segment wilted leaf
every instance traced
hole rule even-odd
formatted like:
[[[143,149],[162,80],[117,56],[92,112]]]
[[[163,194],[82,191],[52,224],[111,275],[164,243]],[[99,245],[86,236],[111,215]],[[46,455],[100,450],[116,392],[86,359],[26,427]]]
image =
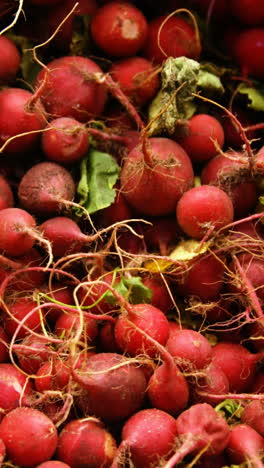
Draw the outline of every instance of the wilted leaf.
[[[264,111],[264,86],[260,85],[255,87],[251,87],[247,86],[243,83],[239,88],[239,93],[245,95],[247,95],[246,96],[248,100],[248,107],[257,111]]]

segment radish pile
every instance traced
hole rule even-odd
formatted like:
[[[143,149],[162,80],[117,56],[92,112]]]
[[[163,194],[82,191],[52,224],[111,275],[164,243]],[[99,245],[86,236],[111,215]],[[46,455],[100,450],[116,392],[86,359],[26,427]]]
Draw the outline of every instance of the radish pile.
[[[264,467],[264,226],[264,149],[263,142],[264,120],[264,17],[263,0],[166,0],[159,2],[132,0],[6,0],[0,7],[0,407],[0,465],[25,468],[198,468]]]

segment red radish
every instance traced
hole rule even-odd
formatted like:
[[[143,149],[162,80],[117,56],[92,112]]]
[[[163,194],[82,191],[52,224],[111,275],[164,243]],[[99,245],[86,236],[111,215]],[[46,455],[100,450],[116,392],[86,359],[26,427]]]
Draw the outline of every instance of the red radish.
[[[212,254],[206,254],[201,256],[200,256],[192,262],[187,270],[177,282],[177,291],[182,296],[195,296],[204,301],[212,300],[218,297],[220,292],[223,288],[224,282],[225,264],[225,260],[222,255],[218,257]]]
[[[226,447],[230,437],[230,430],[228,425],[224,418],[217,413],[210,405],[206,403],[194,405],[182,412],[176,421],[177,434],[182,443],[175,453],[165,465],[164,463],[164,468],[172,468],[178,464],[188,453],[199,453],[200,451],[204,451],[209,455],[219,455]]]
[[[134,148],[128,155],[125,160],[121,173],[121,189],[128,202],[139,212],[147,215],[156,216],[169,214],[173,212],[179,199],[183,193],[191,187],[193,183],[193,169],[189,157],[180,145],[173,141],[167,138],[158,138],[154,137],[148,139]]]
[[[71,288],[67,285],[62,283],[54,283],[52,289],[53,290],[44,289],[43,293],[50,297],[55,303],[57,302],[62,304],[70,305],[74,305],[74,300]],[[45,314],[46,319],[50,324],[54,324],[59,317],[63,309],[58,309],[60,308],[50,306]]]
[[[201,51],[201,46],[198,32],[193,27],[186,19],[176,16],[167,17],[165,16],[159,16],[150,21],[148,33],[144,46],[143,53],[146,58],[155,63],[160,64],[169,57],[176,57],[185,56],[196,60],[199,59]]]
[[[263,79],[264,75],[263,53],[264,49],[264,27],[256,27],[254,28],[247,29],[239,33],[236,39],[234,46],[233,54],[236,61],[240,67],[243,75],[251,75],[259,79]]]
[[[92,236],[85,235],[81,230],[76,222],[70,218],[61,216],[57,216],[59,217],[54,217],[47,220],[42,223],[39,228],[41,231],[44,237],[50,241],[52,245],[52,252],[55,257],[62,257],[68,254],[82,251],[83,247],[88,243],[92,241]]]
[[[37,466],[36,468],[71,468],[70,465],[67,464],[60,461],[55,460],[51,460],[51,461],[44,462]]]
[[[212,363],[220,367],[227,377],[229,382],[230,391],[239,393],[247,390],[252,383],[256,372],[256,364],[260,358],[260,354],[254,354],[249,351],[243,346],[241,344],[225,342],[219,342],[213,347],[212,358]]]
[[[71,117],[81,122],[85,122],[94,117],[96,117],[102,113],[106,100],[106,90],[103,84],[98,84],[93,77],[93,75],[102,73],[101,68],[93,61],[85,57],[77,56],[66,56],[55,59],[47,64],[48,72],[44,69],[38,74],[36,82],[37,88],[44,84],[44,88],[41,93],[41,99],[46,110],[50,114],[55,117]]]
[[[72,311],[74,312],[62,312],[58,318],[55,324],[55,333],[60,337],[65,335],[66,339],[71,338],[77,334],[81,325],[81,321],[79,313]],[[83,320],[84,322],[83,326],[82,335],[83,339],[88,342],[89,345],[94,342],[98,332],[98,328],[97,321],[93,318],[88,317],[84,316]]]
[[[60,164],[71,164],[81,159],[87,152],[89,145],[88,133],[83,124],[82,124],[75,119],[67,117],[61,117],[51,121],[48,126],[49,130],[42,133],[42,138],[41,142],[43,151],[48,160],[54,161]]]
[[[264,300],[264,262],[262,258],[252,255],[251,253],[243,252],[234,257],[229,266],[230,271],[233,273],[233,282],[229,281],[228,287],[231,292],[237,296],[238,291],[241,295],[237,299],[243,303],[248,303],[255,309],[258,316],[262,318],[263,314],[262,309],[262,304]]]
[[[192,117],[184,128],[183,133],[177,140],[186,151],[192,161],[196,163],[201,163],[210,159],[216,155],[223,146],[224,142],[224,131],[220,122],[215,118],[207,114],[197,114]]]
[[[82,410],[85,415],[92,414],[100,418],[104,421],[110,422],[121,421],[137,411],[142,407],[144,401],[147,384],[143,370],[135,365],[131,360],[119,354],[113,353],[100,353],[88,358],[81,368],[73,370],[73,378],[79,385],[78,405]]]
[[[233,202],[235,218],[241,218],[247,215],[254,207],[257,201],[257,195],[256,184],[250,179],[249,170],[248,159],[242,152],[228,151],[226,153],[220,154],[211,159],[203,169],[201,175],[201,180],[203,184],[216,185],[227,193]],[[248,195],[245,198],[244,194]]]
[[[45,362],[39,367],[34,380],[37,391],[41,393],[48,390],[61,390],[65,389],[69,381],[71,372],[70,368],[66,362],[59,358],[49,361]]]
[[[45,414],[38,410],[31,408],[21,407],[15,409],[7,414],[2,421],[0,425],[0,435],[6,447],[8,457],[14,464],[30,468],[35,466],[51,458],[55,451],[57,444],[58,437],[56,428],[52,422]]]
[[[233,15],[244,25],[254,26],[255,25],[260,25],[264,23],[264,17],[263,4],[262,0],[231,0],[230,4],[230,8]]]
[[[153,407],[165,411],[174,416],[186,408],[189,400],[189,386],[184,376],[172,360],[165,360],[165,353],[164,355],[164,362],[154,370],[154,371],[148,382],[148,397]]]
[[[116,57],[127,57],[135,55],[142,47],[146,39],[148,26],[147,21],[142,12],[130,3],[119,1],[112,1],[98,9],[92,19],[91,26],[91,31],[92,37],[96,44],[108,55]]]
[[[264,406],[263,401],[261,401],[256,400],[250,402],[245,405],[242,413],[241,418],[242,423],[246,424],[255,429],[258,433],[264,437]]]
[[[38,101],[34,103],[34,95],[30,92],[26,90],[18,88],[5,88],[0,91],[0,145],[3,145],[10,138],[23,133],[29,133],[26,135],[20,136],[11,141],[5,147],[5,153],[10,154],[20,154],[33,148],[39,137],[41,131],[45,126],[45,114],[43,106]]]
[[[222,120],[222,124],[224,129],[225,137],[225,141],[228,146],[232,148],[241,148],[244,143],[241,137],[239,129],[233,119],[229,115],[225,115]],[[239,121],[243,126],[245,128],[253,124],[249,113],[244,111],[241,107],[233,106],[232,112]],[[251,130],[246,132],[246,135],[249,140],[253,140],[256,136],[255,132]]]
[[[253,468],[263,468],[263,464],[261,460],[264,448],[264,438],[256,431],[252,428],[246,424],[238,424],[232,428],[230,438],[226,450],[231,463],[240,464],[249,461]]]
[[[116,444],[115,440],[109,431],[105,429],[100,421],[94,418],[88,418],[84,419],[76,419],[67,424],[60,433],[58,443],[56,454],[57,458],[63,462],[68,464],[71,468],[78,468],[82,465],[87,467],[100,467],[109,468],[114,458],[116,451]],[[57,468],[55,464],[53,468]]]
[[[202,239],[205,235],[209,235],[214,231],[223,227],[233,221],[234,211],[232,202],[229,196],[221,189],[217,187],[208,185],[201,185],[188,190],[182,196],[178,202],[176,210],[177,220],[179,225],[185,234],[196,239]]]
[[[31,375],[35,374],[43,363],[51,357],[52,351],[49,347],[48,341],[46,337],[41,338],[41,336],[37,337],[32,335],[27,335],[20,343],[13,345],[12,349],[18,361],[20,368],[27,374]]]
[[[88,307],[87,311],[97,314],[103,314],[107,313],[116,308],[116,307],[106,301],[103,296],[109,290],[108,285],[117,284],[119,281],[118,274],[116,278],[113,272],[108,272],[99,277],[98,278],[98,283],[95,276],[95,280],[92,285],[83,285],[78,291],[78,299],[81,307]]]
[[[175,330],[171,333],[166,344],[166,347],[170,354],[174,357],[177,364],[181,368],[188,371],[192,370],[203,369],[212,361],[212,347],[208,340],[199,332],[189,329],[181,329]]]
[[[108,207],[104,209],[100,212],[102,218],[103,224],[108,226],[120,221],[127,220],[133,218],[132,211],[127,202],[124,196],[119,189],[116,189],[116,194],[114,202]]]
[[[2,34],[0,37],[0,83],[8,83],[14,79],[18,71],[20,63],[20,54],[15,44],[12,40]]]
[[[3,462],[6,455],[6,448],[3,441],[2,440],[1,438],[0,440],[0,462],[2,465],[2,461]]]
[[[24,273],[16,274],[12,281],[9,284],[8,289],[23,291],[33,290],[43,285],[45,278],[45,274],[43,269],[32,271],[33,270],[26,271],[26,267],[39,267],[43,266],[44,262],[44,258],[38,251],[35,246],[27,251],[24,255],[18,256],[20,257],[15,259],[19,261],[19,268],[25,268]]]
[[[4,177],[5,176],[0,175],[0,210],[7,208],[9,208],[14,206],[14,199],[12,191],[10,185]],[[0,40],[1,38],[3,36],[0,36]]]
[[[126,421],[122,429],[122,441],[120,445],[116,456],[111,468],[119,468],[119,459],[122,459],[122,455],[127,451],[132,461],[133,465],[139,468],[150,468],[160,462],[161,458],[165,459],[170,455],[177,435],[176,421],[172,416],[165,412],[154,408],[142,410],[134,414]]]
[[[160,84],[158,75],[152,63],[143,57],[129,57],[118,62],[114,62],[109,71],[113,79],[118,82],[121,88],[128,97],[137,105],[142,106],[151,100],[157,92]]]
[[[29,334],[32,329],[36,332],[41,330],[41,316],[39,310],[34,310],[38,303],[29,297],[25,296],[23,297],[19,297],[12,299],[10,303],[5,304],[4,308],[5,312],[3,319],[4,324],[4,328],[7,334],[11,339],[15,332],[17,339],[25,338],[25,336]]]
[[[219,399],[215,399],[206,394],[227,394],[229,391],[229,382],[227,377],[220,367],[211,362],[208,367],[204,370],[205,376],[198,379],[195,386],[194,393],[195,400],[200,402],[204,402],[214,406],[219,403]]]
[[[50,216],[59,212],[68,202],[73,200],[75,193],[75,183],[69,171],[57,163],[51,162],[43,162],[34,165],[26,172],[19,183],[18,192],[19,200],[23,207],[30,212]]]
[[[33,390],[31,382],[27,378],[27,376],[18,370],[13,364],[5,363],[0,363],[0,382],[1,392],[0,396],[1,418],[7,413],[21,405],[30,406],[32,402]]]
[[[126,303],[125,306],[125,312],[118,316],[115,327],[115,337],[117,345],[122,351],[127,353],[131,356],[136,356],[143,353],[151,357],[155,357],[159,351],[155,342],[165,346],[169,335],[169,323],[164,313],[159,309],[149,304],[139,304],[133,305]],[[149,337],[156,341],[149,340]]]
[[[9,255],[17,257],[26,253],[32,248],[35,242],[34,234],[34,230],[36,227],[36,223],[33,217],[25,210],[11,207],[0,210],[0,222],[1,226],[0,235],[0,249],[7,253]]]

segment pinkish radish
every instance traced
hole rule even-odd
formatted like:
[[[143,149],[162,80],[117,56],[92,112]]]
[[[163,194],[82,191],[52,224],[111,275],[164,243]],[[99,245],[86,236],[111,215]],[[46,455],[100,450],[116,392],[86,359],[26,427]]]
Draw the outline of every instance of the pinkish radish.
[[[227,394],[229,391],[229,382],[227,377],[220,367],[211,362],[208,367],[204,371],[204,377],[198,377],[195,382],[194,391],[194,397],[196,401],[207,403],[213,406],[219,403],[219,399],[215,399],[212,397],[210,397],[210,394]],[[225,399],[223,396],[223,400]],[[199,393],[202,392],[202,394]]]
[[[204,369],[211,362],[213,349],[209,341],[200,333],[194,330],[188,329],[178,329],[180,330],[175,330],[170,335],[166,345],[168,351],[175,359],[175,361],[180,368],[187,371]]]
[[[6,36],[2,35],[0,37],[0,83],[7,83],[12,81],[15,77],[18,71],[20,63],[20,54],[13,40],[12,40]]]
[[[98,9],[92,19],[91,26],[91,31],[92,37],[95,42],[107,55],[115,57],[129,57],[135,55],[143,46],[147,35],[148,25],[146,18],[140,10],[130,3],[125,1],[120,1],[114,0]]]
[[[251,176],[249,170],[248,158],[246,157],[245,153],[231,150],[213,157],[203,169],[201,175],[202,184],[208,184],[217,186],[226,192],[232,200],[234,208],[234,213],[236,218],[241,218],[247,215],[254,207],[257,201],[257,194],[256,185]],[[243,195],[247,193],[247,197]]]
[[[151,62],[144,58],[135,56],[136,57],[130,57],[113,63],[109,71],[113,79],[118,82],[125,95],[136,105],[141,106],[147,103],[154,97],[158,90],[160,84],[158,75],[154,67]]]
[[[50,216],[57,213],[67,206],[67,202],[71,202],[73,200],[75,193],[75,183],[69,171],[57,163],[51,162],[42,162],[31,167],[24,175],[19,183],[18,192],[18,197],[21,205],[31,213],[35,213],[39,215],[46,215]]]
[[[75,119],[67,117],[61,117],[51,121],[48,125],[49,130],[42,133],[41,142],[43,151],[47,159],[62,164],[71,164],[81,159],[85,155],[88,150],[89,145],[88,132],[84,125]]]
[[[245,404],[241,417],[241,419],[242,423],[246,424],[255,429],[258,433],[264,437],[264,405],[263,401],[254,400],[246,404]]]
[[[9,208],[14,206],[14,198],[10,184],[7,181],[4,176],[0,175],[0,210],[7,208]],[[0,36],[0,40],[1,38],[3,36]]]
[[[77,56],[65,56],[55,59],[47,64],[46,68],[41,71],[37,76],[36,85],[38,88],[44,86],[40,93],[42,102],[47,112],[56,118],[59,117],[71,117],[81,122],[85,122],[100,115],[106,103],[106,89],[104,85],[96,82],[94,76],[102,74],[101,68],[93,61],[85,57]]]
[[[134,466],[138,468],[150,468],[158,463],[162,457],[164,459],[171,455],[177,434],[176,420],[172,416],[165,412],[154,408],[142,410],[132,415],[125,423],[122,429],[122,440],[111,468],[119,468],[121,462],[126,451]]]
[[[178,437],[181,444],[174,454],[166,464],[164,464],[164,468],[172,468],[178,464],[188,453],[198,453],[203,449],[207,454],[218,455],[227,447],[230,436],[230,429],[226,421],[207,403],[199,404],[193,405],[188,409],[182,412],[176,421],[176,428]]]
[[[143,370],[139,367],[130,359],[116,353],[99,353],[87,358],[80,368],[73,370],[73,378],[79,385],[79,394],[77,398],[78,405],[82,410],[84,415],[92,414],[100,418],[104,421],[110,422],[121,421],[128,417],[141,408],[144,402],[147,383]]]
[[[32,402],[33,394],[33,388],[31,382],[28,380],[26,375],[21,372],[13,365],[9,363],[0,363],[0,383],[1,391],[0,396],[1,418],[7,413],[14,409],[22,404],[24,406],[30,406]]]
[[[261,354],[253,354],[240,344],[224,342],[219,342],[213,347],[212,358],[212,363],[222,369],[228,379],[231,392],[237,392],[237,393],[246,391],[252,383],[256,372],[256,363],[261,359]]]
[[[193,182],[193,168],[189,157],[182,147],[172,140],[167,138],[147,138],[144,136],[142,142],[133,149],[130,152],[125,159],[121,174],[121,189],[129,204],[140,213],[147,215],[156,216],[170,214],[175,210],[178,201],[182,194],[192,186]]]
[[[230,223],[233,221],[234,211],[232,202],[229,196],[220,188],[208,185],[201,185],[186,191],[182,196],[178,202],[176,210],[177,221],[183,232],[189,236],[199,240]]]
[[[24,255],[19,256],[19,258],[15,257],[16,261],[19,261],[19,266],[12,271],[16,271],[18,268],[25,268],[24,272],[16,275],[9,285],[9,289],[20,291],[24,291],[33,290],[40,287],[44,284],[45,278],[44,266],[45,262],[43,257],[35,247],[33,247],[27,251]],[[35,267],[40,267],[39,271],[26,271],[26,268]],[[37,238],[41,243],[45,241],[40,234],[37,234]]]
[[[54,330],[57,336],[60,337],[73,338],[76,333],[78,333],[79,328],[81,325],[81,321],[80,316],[78,312],[72,311],[66,311],[61,313],[56,322]],[[90,345],[94,342],[96,337],[98,333],[98,325],[96,319],[88,316],[83,316],[83,325],[82,338],[86,343]]]
[[[67,464],[60,461],[54,460],[50,460],[52,461],[47,461],[42,463],[35,468],[71,468],[70,465]]]
[[[143,284],[151,290],[152,294],[150,303],[155,307],[161,310],[166,314],[173,308],[173,301],[171,296],[169,292],[169,286],[168,282],[163,281],[161,277],[153,275],[147,275],[142,278]]]
[[[93,467],[91,466],[109,468],[114,458],[116,451],[116,441],[108,430],[104,428],[102,423],[98,419],[91,417],[83,419],[76,419],[68,423],[59,434],[58,444],[56,452],[56,457],[60,460],[68,465],[72,468],[80,468],[80,466]],[[52,466],[46,468],[57,468],[57,465]],[[58,468],[63,468],[63,466],[58,465]]]
[[[238,299],[242,302],[250,303],[259,318],[262,318],[263,313],[262,308],[262,304],[264,300],[264,262],[262,258],[253,255],[250,253],[244,252],[232,257],[233,259],[229,266],[230,271],[233,273],[233,280],[229,286],[229,290],[237,296],[237,292],[242,293]]]
[[[40,132],[45,126],[45,112],[43,107],[38,101],[34,103],[34,95],[30,92],[26,90],[18,88],[5,88],[0,91],[0,146],[6,144],[4,149],[6,154],[18,154],[29,150],[34,147],[39,137]],[[16,137],[12,141],[8,142],[12,137]],[[18,135],[26,133],[26,135],[18,136]]]
[[[45,414],[38,410],[31,408],[21,407],[13,410],[5,416],[0,425],[0,436],[5,444],[8,457],[14,464],[30,468],[50,459],[53,455],[57,445],[58,438],[56,428],[50,419]]]
[[[256,431],[252,428],[246,424],[238,424],[232,428],[229,440],[226,449],[229,459],[231,463],[240,464],[244,462],[249,462],[253,468],[263,468],[264,465],[261,461],[264,449],[264,438]]]
[[[70,305],[74,305],[74,300],[71,287],[66,284],[62,282],[53,284],[51,291],[47,286],[44,290],[42,289],[41,293],[45,299],[46,294],[46,301],[48,297],[57,302],[63,304]],[[50,306],[44,315],[49,324],[54,324],[59,317],[63,309],[58,309],[60,308]]]
[[[224,131],[222,125],[215,117],[205,114],[196,114],[188,121],[186,127],[184,127],[183,133],[177,140],[185,150],[193,162],[198,163],[202,163],[214,157],[224,145]]]

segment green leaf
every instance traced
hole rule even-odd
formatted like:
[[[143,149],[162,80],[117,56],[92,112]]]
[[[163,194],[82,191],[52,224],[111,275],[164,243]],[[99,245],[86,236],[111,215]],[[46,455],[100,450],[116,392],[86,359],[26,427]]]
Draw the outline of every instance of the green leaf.
[[[86,157],[82,159],[80,168],[81,176],[77,188],[77,192],[80,197],[79,204],[83,206],[88,212],[90,214],[107,207],[113,203],[116,193],[114,187],[119,175],[120,169],[113,157],[106,153],[104,153],[92,148]],[[77,215],[81,215],[81,210],[77,211]]]
[[[147,287],[143,284],[141,277],[132,277],[128,278],[122,277],[118,283],[113,286],[115,290],[125,298],[132,304],[150,303],[152,296],[152,291]],[[117,300],[112,293],[108,290],[104,298],[108,303],[112,304],[116,304]]]
[[[201,89],[211,94],[213,92],[223,92],[224,90],[219,77],[212,72],[202,68],[201,64],[194,60],[184,57],[174,58],[170,57],[166,60],[161,73],[161,89],[149,106],[148,117],[149,122],[152,122],[150,126],[149,134],[152,135],[160,134],[164,132],[170,135],[175,134],[175,128],[177,124],[182,124],[193,116],[197,109],[195,99],[192,93],[196,93]]]
[[[250,87],[245,84],[242,84],[239,88],[239,93],[242,94],[246,95],[246,96],[248,100],[248,107],[257,111],[264,111],[264,86],[261,84],[256,85],[256,87]]]

